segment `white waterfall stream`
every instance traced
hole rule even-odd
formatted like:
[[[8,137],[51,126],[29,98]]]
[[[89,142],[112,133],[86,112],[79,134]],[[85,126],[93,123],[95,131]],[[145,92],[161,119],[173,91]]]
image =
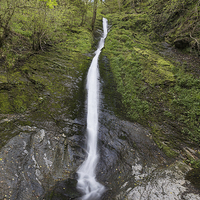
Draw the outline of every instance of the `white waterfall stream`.
[[[98,160],[97,141],[98,137],[98,114],[99,92],[99,79],[98,60],[101,50],[104,46],[104,41],[107,35],[107,19],[103,18],[103,35],[101,38],[93,59],[90,66],[87,77],[87,86],[86,84],[87,90],[87,154],[88,154],[86,159],[77,171],[78,175],[78,179],[77,188],[84,194],[81,200],[95,200],[99,198],[105,190],[105,188],[103,185],[96,181],[96,175],[95,171]]]

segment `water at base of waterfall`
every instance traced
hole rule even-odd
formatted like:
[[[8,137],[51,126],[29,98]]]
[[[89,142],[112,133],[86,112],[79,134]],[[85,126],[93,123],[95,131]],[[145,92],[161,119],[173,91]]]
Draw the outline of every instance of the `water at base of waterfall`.
[[[101,50],[104,46],[104,42],[107,35],[107,19],[103,18],[103,35],[101,38],[93,59],[90,66],[87,77],[87,86],[86,84],[87,90],[87,157],[86,159],[77,171],[78,177],[77,189],[83,193],[83,196],[79,199],[84,200],[95,200],[99,199],[105,190],[105,187],[96,180],[96,173],[95,171],[98,160],[97,142],[98,136],[98,120],[99,86],[99,79],[98,60]]]

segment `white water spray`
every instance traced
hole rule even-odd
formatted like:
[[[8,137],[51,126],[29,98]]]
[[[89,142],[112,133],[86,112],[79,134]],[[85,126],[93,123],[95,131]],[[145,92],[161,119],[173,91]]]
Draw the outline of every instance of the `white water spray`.
[[[103,35],[100,40],[99,45],[96,51],[88,72],[87,79],[87,86],[86,84],[88,94],[87,117],[87,132],[88,136],[87,141],[87,154],[88,154],[87,158],[80,167],[78,171],[77,170],[78,175],[78,179],[77,188],[85,195],[80,199],[85,200],[94,200],[99,199],[102,194],[105,190],[104,186],[96,181],[96,175],[95,171],[98,160],[97,144],[98,132],[98,119],[99,87],[99,77],[98,64],[98,60],[101,50],[104,46],[104,41],[107,35],[107,19],[103,18]]]

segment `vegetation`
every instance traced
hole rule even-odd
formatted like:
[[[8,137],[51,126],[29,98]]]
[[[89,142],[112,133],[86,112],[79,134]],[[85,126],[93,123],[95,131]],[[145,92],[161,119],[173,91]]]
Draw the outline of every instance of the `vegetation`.
[[[0,36],[2,43],[0,50],[0,112],[1,136],[0,148],[11,138],[19,133],[16,126],[25,126],[23,125],[33,126],[34,121],[48,119],[53,120],[60,126],[57,118],[62,115],[73,119],[80,113],[81,107],[84,102],[84,92],[82,80],[86,73],[89,65],[90,59],[86,54],[92,51],[93,37],[91,25],[93,13],[93,6],[92,2],[79,0],[73,1],[38,1],[34,0],[26,1],[20,0],[16,1],[8,0],[2,0],[0,3],[0,16],[1,20],[0,29]],[[19,117],[25,115],[30,119],[23,119]],[[4,34],[6,29],[7,26],[7,35]]]
[[[200,116],[200,101],[199,61],[196,65],[189,59],[184,59],[187,57],[186,52],[194,59],[200,59],[196,57],[199,53],[199,40],[200,42],[198,12],[199,14],[199,1],[181,1],[177,0],[173,1],[132,1],[105,1],[105,6],[103,12],[109,20],[112,27],[107,38],[105,46],[104,53],[109,59],[112,72],[117,83],[117,91],[121,94],[123,104],[125,105],[128,118],[151,128],[154,140],[161,149],[170,157],[175,157],[183,153],[186,160],[189,158],[183,146],[190,146],[195,149],[199,147],[200,135]],[[168,46],[166,42],[170,43],[183,52],[179,53]],[[195,158],[199,158],[198,153]]]
[[[43,54],[53,48],[60,49],[61,53],[65,49],[67,54],[82,54],[91,51],[92,38],[91,25],[93,19],[93,3],[89,1],[75,0],[77,1],[67,0],[32,0],[28,1],[20,0],[2,0],[0,3],[0,70],[1,73],[0,78],[0,113],[16,112],[16,109],[12,110],[15,106],[7,102],[8,96],[7,92],[15,87],[19,88],[20,84],[24,84],[24,78],[30,77],[29,67],[23,66],[23,62],[30,56],[37,54]],[[26,106],[21,110],[25,110]]]
[[[108,57],[114,80],[117,84],[117,92],[121,95],[123,105],[130,120],[141,123],[151,129],[154,141],[170,158],[183,154],[187,163],[195,163],[194,166],[199,166],[198,161],[199,153],[195,154],[196,158],[192,158],[185,148],[186,146],[198,151],[200,138],[200,83],[199,78],[200,72],[199,68],[200,42],[200,24],[199,20],[200,0],[175,0],[171,1],[159,0],[106,0],[102,1],[76,0],[1,0],[0,7],[0,112],[4,114],[11,113],[23,113],[42,104],[47,106],[46,96],[40,96],[41,90],[47,89],[54,97],[64,91],[68,94],[59,84],[53,84],[58,82],[59,78],[52,79],[55,74],[51,71],[61,71],[65,68],[62,60],[68,63],[65,73],[75,77],[75,70],[87,71],[85,65],[79,62],[87,63],[88,58],[83,55],[91,50],[92,34],[100,12],[108,19],[112,27],[108,35],[103,53]],[[29,89],[30,84],[34,84],[34,90]],[[43,80],[37,72],[42,71]],[[48,70],[44,70],[44,65],[48,65]],[[78,67],[74,69],[75,62]],[[171,48],[168,44],[177,48]],[[60,62],[56,58],[61,58]],[[81,59],[77,61],[76,57]]]

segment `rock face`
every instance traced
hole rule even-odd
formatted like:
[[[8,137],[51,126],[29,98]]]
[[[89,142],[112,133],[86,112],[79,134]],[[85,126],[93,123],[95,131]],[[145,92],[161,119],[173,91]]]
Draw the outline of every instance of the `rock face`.
[[[186,164],[179,162],[177,162],[164,169],[155,169],[150,172],[143,177],[141,177],[142,173],[139,178],[137,175],[136,177],[138,184],[135,188],[131,189],[130,187],[128,191],[127,192],[127,199],[139,199],[143,200],[147,199],[158,200],[162,199],[166,200],[168,199],[172,200],[179,199],[188,199],[186,200],[193,199],[200,199],[200,198],[199,194],[194,194],[192,190],[191,192],[188,188],[189,182],[185,180],[184,175],[185,177],[185,172],[186,172],[191,169]]]
[[[63,78],[65,84],[59,85],[59,88],[66,87],[71,87],[76,88],[67,93],[61,89],[60,96],[56,93],[48,94],[48,91],[43,91],[45,100],[40,105],[40,112],[36,109],[22,115],[1,116],[0,125],[5,128],[0,130],[5,136],[9,130],[11,140],[6,140],[7,144],[2,147],[0,154],[0,199],[7,200],[27,200],[44,199],[48,200],[77,199],[82,195],[76,189],[76,172],[78,168],[84,160],[86,155],[85,150],[86,127],[85,126],[85,116],[74,104],[80,101],[82,97],[75,90],[79,91],[80,84],[83,78],[82,74],[76,78],[67,80]],[[169,160],[156,145],[153,141],[151,135],[148,130],[138,124],[127,121],[120,115],[118,118],[109,104],[105,103],[105,95],[101,94],[99,113],[99,162],[96,169],[98,181],[104,185],[107,190],[102,196],[102,200],[143,199],[168,199],[172,200],[183,199],[191,200],[200,198],[197,190],[184,178],[190,167],[180,161]],[[106,98],[116,106],[113,93],[106,93]],[[109,69],[105,69],[107,78],[111,81],[109,74]],[[30,125],[23,125],[24,121],[31,121]],[[49,106],[48,98],[51,100],[51,106]],[[69,115],[69,108],[73,110]],[[69,92],[72,100],[69,101]],[[100,81],[102,85],[107,82]],[[46,115],[40,115],[46,111]]]
[[[0,180],[1,184],[0,189],[0,199],[6,198],[11,199],[35,199],[40,197],[59,180],[67,179],[68,177],[72,176],[71,173],[75,171],[80,164],[81,160],[76,158],[81,155],[76,153],[79,149],[78,147],[74,148],[75,144],[74,141],[78,142],[75,136],[71,138],[70,137],[66,138],[64,134],[57,133],[55,127],[50,123],[46,129],[39,129],[35,127],[28,127],[30,126],[21,127],[22,131],[19,135],[11,139],[8,143],[2,150],[0,156],[1,160],[0,163],[1,173]]]
[[[101,183],[105,185],[107,190],[101,198],[106,200],[111,199],[170,199],[200,199],[198,191],[193,188],[189,181],[185,181],[184,176],[191,169],[186,164],[178,161],[176,162],[169,161],[166,157],[153,142],[148,131],[138,124],[132,123],[118,118],[111,112],[102,107],[100,114],[99,135],[99,147],[100,159],[97,168],[97,178]],[[75,174],[77,169],[81,164],[85,157],[84,148],[84,142],[85,128],[81,123],[76,120],[65,120],[69,124],[63,129],[70,131],[74,127],[80,135],[67,136],[63,133],[61,134],[53,122],[46,122],[43,128],[26,126],[21,126],[20,134],[11,139],[2,149],[0,155],[0,184],[0,199],[26,200],[45,199],[76,199],[82,195],[76,189],[76,185]]]
[[[198,190],[194,189],[190,182],[185,180],[185,175],[191,168],[181,161],[171,161],[161,152],[150,138],[150,134],[144,128],[137,124],[132,123],[119,119],[114,116],[107,113],[102,113],[104,116],[101,122],[101,127],[100,127],[102,147],[101,154],[101,161],[99,165],[99,179],[102,179],[106,185],[108,190],[104,195],[103,199],[140,199],[144,200],[149,199],[171,199],[200,199],[199,192]]]

